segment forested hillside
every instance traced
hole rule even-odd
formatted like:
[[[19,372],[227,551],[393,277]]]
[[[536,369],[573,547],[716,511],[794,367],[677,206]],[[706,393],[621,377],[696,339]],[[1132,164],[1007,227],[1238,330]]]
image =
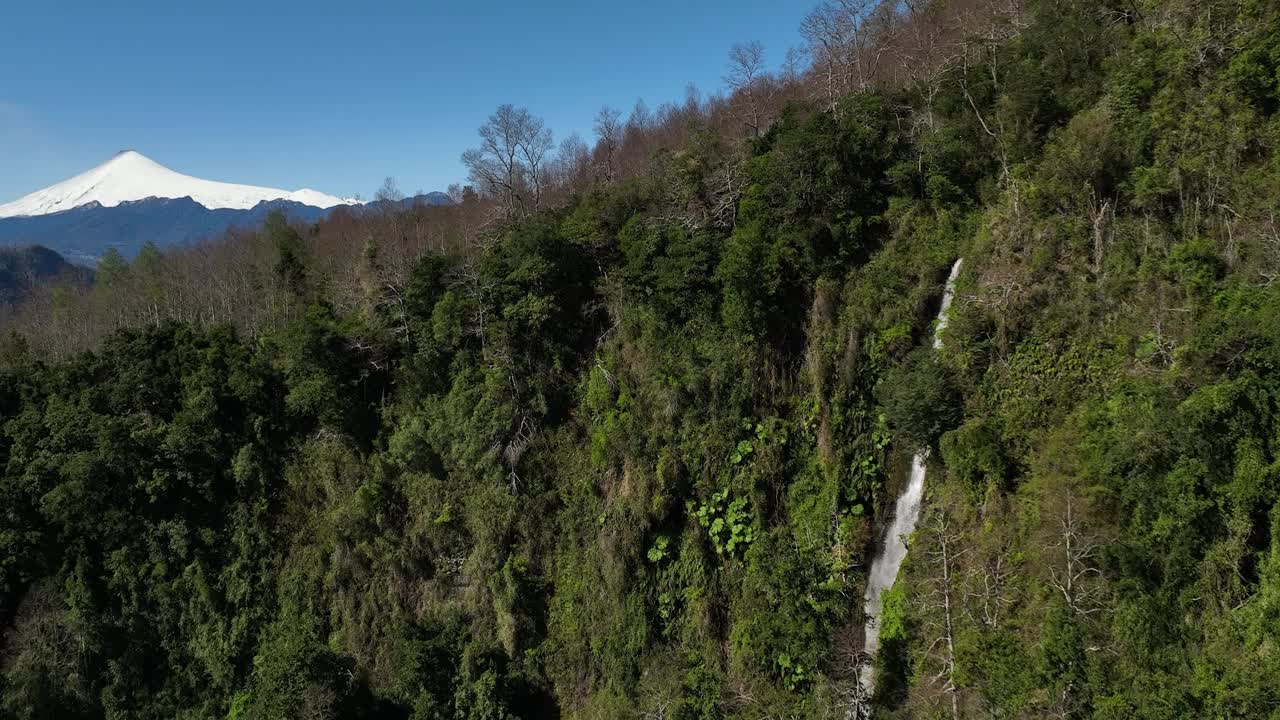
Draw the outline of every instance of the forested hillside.
[[[55,251],[37,245],[16,247],[0,247],[0,307],[24,302],[33,294],[39,293],[58,283],[81,288],[89,285],[93,274],[90,270],[73,265]]]
[[[756,44],[734,48],[727,95],[598,116],[593,146],[572,138],[557,147],[541,121],[517,107],[499,107],[466,157],[473,183],[454,206],[398,209],[292,227],[282,219],[187,251],[107,258],[91,291],[49,293],[0,317],[10,331],[0,352],[0,664],[0,718],[837,718],[1280,718],[1280,157],[1280,4],[1272,0],[1000,0],[885,3],[825,3],[803,21],[808,59],[769,74]],[[875,698],[860,693],[863,578],[913,452],[930,450],[924,514],[884,613]],[[929,342],[948,270],[964,259],[941,350]]]

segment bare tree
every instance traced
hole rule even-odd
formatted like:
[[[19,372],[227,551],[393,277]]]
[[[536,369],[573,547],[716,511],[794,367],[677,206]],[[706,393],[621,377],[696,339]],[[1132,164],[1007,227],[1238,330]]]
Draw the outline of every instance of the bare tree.
[[[793,47],[787,49],[781,71],[781,81],[785,84],[791,84],[799,81],[804,65],[804,51]]]
[[[1280,225],[1277,221],[1274,211],[1268,211],[1268,216],[1260,230],[1263,253],[1264,267],[1259,271],[1259,275],[1264,285],[1270,287],[1280,276]]]
[[[1009,182],[1010,168],[1007,135],[1002,115],[997,114],[989,119],[979,107],[969,86],[970,70],[981,65],[992,88],[997,90],[1001,87],[1000,65],[996,60],[999,50],[1028,27],[1023,0],[980,0],[973,5],[961,9],[956,20],[961,35],[963,67],[957,78],[958,85],[985,134],[996,142],[1002,168],[1002,180]]]
[[[921,607],[924,627],[930,642],[924,654],[934,659],[939,670],[930,677],[930,683],[939,689],[948,697],[953,720],[959,717],[959,689],[955,682],[956,666],[955,641],[960,608],[958,593],[960,574],[960,558],[966,552],[961,546],[961,535],[944,507],[936,506],[929,510],[926,525],[926,548],[924,552],[927,565],[925,584],[928,589],[917,601]]]
[[[396,243],[403,237],[402,214],[398,205],[405,197],[394,177],[388,176],[375,194],[375,201],[382,204],[381,214],[384,227],[380,229],[375,225],[369,228],[365,238],[363,265],[363,275],[360,279],[366,298],[372,297],[379,289],[379,255],[385,242]]]
[[[685,98],[682,109],[686,114],[695,115],[701,113],[703,106],[703,98],[702,93],[695,83],[689,82],[685,88]]]
[[[1057,508],[1056,539],[1050,547],[1049,568],[1049,583],[1063,598],[1067,606],[1078,615],[1089,615],[1101,609],[1103,588],[1098,579],[1102,576],[1097,564],[1101,543],[1086,525],[1083,499],[1077,497],[1074,488],[1068,486],[1057,500],[1060,504]]]
[[[572,133],[561,141],[554,165],[554,183],[559,189],[571,191],[581,189],[580,183],[589,178],[591,165],[590,150],[586,144],[577,133]]]
[[[709,179],[710,221],[719,226],[731,228],[736,226],[738,204],[747,183],[744,174],[745,163],[741,158],[732,157],[719,164]]]
[[[1092,227],[1093,249],[1091,260],[1092,269],[1095,275],[1101,275],[1103,268],[1105,248],[1108,235],[1108,218],[1111,217],[1114,221],[1114,211],[1111,206],[1110,200],[1104,200],[1100,206],[1096,203],[1098,199],[1095,193],[1091,198],[1089,211]]]
[[[823,83],[827,109],[835,114],[839,114],[839,98],[849,92],[869,89],[877,79],[883,47],[892,24],[882,21],[892,15],[891,4],[887,3],[882,6],[886,11],[880,11],[875,0],[828,0],[820,5],[806,17],[801,26],[801,34],[805,41],[807,50]]]
[[[831,3],[823,3],[805,18],[801,26],[801,33],[808,46],[808,51],[814,62],[818,73],[823,80],[826,109],[834,114],[838,114],[838,102],[845,89],[844,58],[846,41],[840,20],[837,6]]]
[[[526,167],[529,182],[532,186],[533,208],[536,210],[541,208],[546,177],[546,170],[544,160],[553,147],[553,138],[551,130],[546,128],[542,119],[534,117],[522,109],[522,131],[519,143],[520,154]]]
[[[647,132],[653,129],[654,121],[654,116],[648,105],[643,98],[638,98],[627,121],[627,130],[634,132]]]
[[[475,258],[471,258],[457,270],[453,279],[460,289],[463,296],[471,302],[471,312],[467,324],[467,332],[479,340],[482,351],[487,347],[488,301],[495,284],[491,279],[483,277]]]
[[[379,189],[375,194],[375,200],[379,201],[398,202],[404,198],[403,192],[401,191],[395,178],[390,175],[384,179],[383,183]]]
[[[985,553],[967,572],[966,583],[967,612],[974,623],[989,628],[998,628],[1004,618],[1003,614],[1013,603],[1010,586],[1015,578],[1012,545],[1006,542]]]
[[[729,72],[724,78],[725,82],[734,92],[733,101],[730,105],[730,112],[740,119],[751,131],[753,136],[759,136],[762,126],[762,118],[764,107],[772,93],[771,83],[764,66],[764,50],[760,42],[754,42],[734,45],[729,54]],[[734,110],[737,105],[744,106],[741,111]]]
[[[11,693],[14,700],[21,698],[31,702],[45,692],[55,692],[64,699],[84,703],[90,702],[91,691],[84,679],[88,662],[85,637],[82,630],[76,627],[61,595],[59,585],[52,577],[34,582],[20,604],[4,643],[0,664],[7,681],[6,693]],[[35,697],[23,697],[30,693]]]
[[[623,128],[620,121],[621,113],[617,110],[604,105],[596,115],[594,127],[596,135],[598,152],[602,155],[601,162],[604,177],[607,182],[611,182],[615,179],[617,156],[623,140]]]
[[[935,105],[937,97],[941,92],[946,73],[963,53],[962,45],[951,39],[953,28],[943,3],[938,0],[903,0],[903,31],[896,44],[900,61],[909,82],[920,96],[922,107],[917,112],[917,129],[931,133],[936,126]]]
[[[521,214],[540,205],[543,186],[544,160],[552,145],[552,135],[541,119],[534,116],[526,109],[506,104],[499,106],[480,129],[481,147],[465,151],[461,159],[469,172],[469,178],[484,191],[497,199],[502,209],[508,214]]]

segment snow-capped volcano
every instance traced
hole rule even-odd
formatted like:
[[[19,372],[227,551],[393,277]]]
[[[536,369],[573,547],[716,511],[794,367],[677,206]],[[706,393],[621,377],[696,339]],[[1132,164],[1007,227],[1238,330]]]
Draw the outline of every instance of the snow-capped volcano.
[[[325,208],[357,202],[306,189],[293,191],[204,180],[173,171],[132,150],[124,150],[104,163],[84,173],[0,206],[0,218],[46,215],[97,202],[104,207],[114,207],[121,203],[152,198],[189,198],[209,209],[249,209],[264,201],[281,200],[291,201],[312,207]]]

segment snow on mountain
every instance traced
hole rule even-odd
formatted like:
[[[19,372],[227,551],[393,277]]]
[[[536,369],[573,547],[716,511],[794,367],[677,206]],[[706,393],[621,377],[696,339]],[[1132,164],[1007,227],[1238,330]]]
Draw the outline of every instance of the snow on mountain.
[[[306,189],[293,191],[204,180],[173,171],[132,150],[119,152],[106,162],[84,173],[0,206],[0,218],[44,215],[59,212],[95,202],[105,207],[114,207],[121,203],[149,198],[189,198],[209,209],[249,209],[264,201],[287,200],[318,208],[325,208],[358,202]]]

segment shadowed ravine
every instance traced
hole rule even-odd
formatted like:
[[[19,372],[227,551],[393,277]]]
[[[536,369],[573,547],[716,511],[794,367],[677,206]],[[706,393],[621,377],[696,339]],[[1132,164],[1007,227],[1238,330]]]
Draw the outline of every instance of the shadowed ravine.
[[[874,663],[879,644],[880,619],[883,605],[882,594],[891,587],[907,554],[906,538],[913,532],[919,515],[923,493],[928,453],[927,449],[914,455],[908,485],[896,501],[891,524],[887,529],[879,550],[873,559],[864,596],[864,608],[866,616],[864,650],[869,659],[859,673],[864,697],[869,697],[874,689]],[[952,268],[946,284],[938,315],[932,343],[935,349],[942,347],[942,333],[947,323],[947,313],[954,294],[954,284],[961,267],[962,259],[957,259]]]

